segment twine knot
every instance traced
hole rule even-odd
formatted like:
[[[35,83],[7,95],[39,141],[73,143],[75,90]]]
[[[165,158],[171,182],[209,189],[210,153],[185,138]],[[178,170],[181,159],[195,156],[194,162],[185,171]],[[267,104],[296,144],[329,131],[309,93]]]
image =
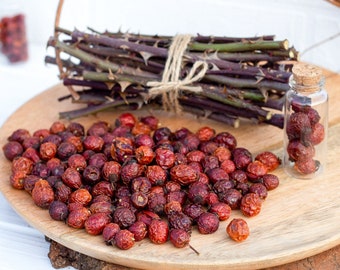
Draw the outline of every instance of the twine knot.
[[[150,87],[148,97],[151,98],[156,96],[162,94],[162,103],[165,110],[173,110],[177,113],[181,113],[181,107],[178,100],[180,90],[184,90],[196,93],[201,92],[202,88],[199,86],[192,86],[193,83],[203,78],[208,68],[208,64],[203,61],[196,61],[193,65],[186,77],[180,80],[180,74],[184,53],[191,39],[191,35],[176,35],[173,39],[172,43],[170,47],[168,56],[161,81],[151,81],[146,84]]]

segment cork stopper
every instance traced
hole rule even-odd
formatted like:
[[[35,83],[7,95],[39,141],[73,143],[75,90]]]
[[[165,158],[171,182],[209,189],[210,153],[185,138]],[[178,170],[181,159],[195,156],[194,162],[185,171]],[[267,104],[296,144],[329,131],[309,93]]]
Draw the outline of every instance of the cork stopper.
[[[293,78],[296,84],[300,87],[305,88],[305,91],[314,91],[318,89],[319,89],[319,85],[323,77],[323,75],[322,70],[318,67],[310,64],[302,63],[296,63],[298,64],[294,64],[293,69],[292,67]]]

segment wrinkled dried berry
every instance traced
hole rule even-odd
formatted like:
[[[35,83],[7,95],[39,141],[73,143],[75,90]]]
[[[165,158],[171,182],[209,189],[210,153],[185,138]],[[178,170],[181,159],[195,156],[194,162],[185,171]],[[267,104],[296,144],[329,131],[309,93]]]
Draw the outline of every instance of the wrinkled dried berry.
[[[259,153],[255,158],[255,160],[257,160],[261,162],[267,169],[268,172],[274,171],[281,163],[281,161],[274,153],[267,151],[266,151]]]
[[[120,228],[118,224],[110,222],[111,223],[106,224],[103,230],[102,235],[104,240],[107,245],[113,244],[114,238],[118,231],[120,231]]]
[[[191,232],[193,223],[191,218],[182,212],[172,212],[167,216],[169,223],[169,227],[171,228],[178,229],[182,229],[188,232]]]
[[[68,208],[66,204],[66,203],[59,201],[53,201],[49,206],[49,215],[50,215],[52,219],[59,221],[65,221],[68,215]]]
[[[178,248],[182,248],[188,246],[190,241],[190,233],[182,229],[171,229],[169,238],[171,242],[174,246]]]
[[[113,219],[114,223],[116,223],[122,228],[127,228],[133,224],[136,220],[135,214],[134,214],[132,210],[126,207],[117,207],[113,214]]]
[[[140,221],[137,221],[131,225],[128,229],[129,231],[133,233],[135,241],[140,241],[144,239],[147,235],[148,230],[146,224],[144,222]]]
[[[97,235],[101,234],[104,229],[105,226],[110,223],[111,219],[107,213],[99,212],[98,213],[94,213],[89,216],[85,222],[84,225],[85,230],[88,234],[93,235]]]
[[[194,169],[189,166],[185,164],[180,164],[171,168],[170,171],[171,180],[172,180],[181,184],[182,185],[187,185],[197,181],[198,177],[198,173]]]
[[[54,192],[52,188],[49,184],[47,180],[41,179],[36,182],[32,191],[32,198],[35,204],[40,207],[43,208],[48,208],[50,205],[54,200]]]
[[[125,229],[118,231],[115,235],[114,239],[114,243],[118,248],[123,250],[127,250],[133,247],[135,242],[134,236],[133,233],[126,229]]]
[[[248,165],[248,164],[252,162],[252,154],[246,149],[242,147],[237,147],[239,148],[235,148],[232,152],[232,158],[234,162],[237,169],[245,169]]]
[[[268,191],[272,190],[278,187],[279,183],[279,179],[276,175],[272,174],[266,174],[262,177],[262,181],[264,185]]]
[[[22,146],[19,142],[15,141],[10,141],[5,144],[2,149],[3,149],[4,154],[7,159],[11,161],[16,157],[21,156],[24,150]]]
[[[167,222],[163,220],[155,219],[153,219],[150,224],[148,230],[148,235],[150,240],[155,244],[161,244],[165,243],[168,239],[169,233],[169,227]]]
[[[227,234],[228,234],[231,239],[237,242],[241,242],[247,239],[249,235],[250,234],[248,225],[245,220],[244,220],[240,218],[235,218],[229,223],[226,229]]]
[[[242,197],[240,208],[242,212],[245,216],[250,217],[255,216],[260,213],[262,204],[261,200],[258,194],[254,193],[248,193]]]
[[[217,214],[218,218],[222,221],[226,220],[230,217],[232,208],[227,204],[222,202],[218,202],[213,204],[212,204],[209,209],[210,212],[216,214]]]
[[[210,234],[216,232],[219,227],[219,219],[217,215],[213,213],[205,212],[204,212],[197,218],[197,222],[198,230],[201,234]]]

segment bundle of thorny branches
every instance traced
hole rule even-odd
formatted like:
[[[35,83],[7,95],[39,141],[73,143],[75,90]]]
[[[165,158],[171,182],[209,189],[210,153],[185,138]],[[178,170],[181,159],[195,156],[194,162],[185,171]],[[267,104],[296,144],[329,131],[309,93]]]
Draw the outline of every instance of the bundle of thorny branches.
[[[298,61],[298,52],[290,46],[287,40],[276,40],[273,35],[254,37],[247,37],[243,38],[195,35],[191,37],[181,57],[180,71],[174,85],[176,92],[176,101],[181,111],[186,111],[201,117],[205,117],[237,127],[241,119],[249,119],[258,124],[265,123],[281,128],[283,124],[282,109],[285,93],[289,88],[289,80],[292,61]],[[60,97],[60,101],[71,97],[73,103],[84,103],[84,108],[60,113],[60,117],[71,119],[109,109],[127,108],[131,110],[138,109],[145,106],[160,107],[164,104],[164,93],[156,95],[150,93],[151,83],[157,82],[164,83],[164,73],[168,65],[169,50],[174,40],[172,36],[146,35],[107,31],[100,33],[90,28],[87,33],[78,30],[70,31],[57,27],[55,36],[49,39],[48,45],[54,47],[56,56],[46,56],[45,62],[58,65],[63,84],[68,87],[71,95]],[[206,70],[198,80],[190,80],[189,85],[175,86],[176,82],[185,81],[190,73],[202,72],[201,67],[193,71],[193,66],[198,62],[205,63]],[[191,87],[195,87],[195,91],[187,90]]]

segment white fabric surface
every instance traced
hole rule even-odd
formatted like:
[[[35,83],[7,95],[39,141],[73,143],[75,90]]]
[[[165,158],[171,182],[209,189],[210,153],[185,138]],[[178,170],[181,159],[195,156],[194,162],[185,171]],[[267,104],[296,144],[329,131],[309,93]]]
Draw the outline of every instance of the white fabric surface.
[[[220,0],[207,1],[201,0],[177,0],[165,2],[153,0],[137,1],[129,0],[119,1],[103,1],[66,0],[65,11],[62,18],[62,26],[72,27],[88,23],[92,26],[106,28],[114,31],[120,28],[133,32],[166,34],[187,33],[213,34],[233,36],[249,36],[267,34],[276,34],[277,38],[287,38],[300,52],[318,42],[340,32],[340,8],[334,6],[323,0],[287,0],[283,1],[261,0],[257,1],[251,0],[224,1]],[[20,106],[36,95],[58,82],[57,69],[52,66],[45,66],[43,58],[46,54],[45,44],[52,31],[57,0],[44,1],[34,0],[29,1],[20,0],[21,4],[27,15],[27,21],[30,44],[30,58],[28,62],[9,66],[4,58],[0,56],[0,85],[1,90],[0,107],[0,127],[9,116]],[[53,269],[47,256],[49,245],[42,234],[27,224],[22,218],[17,215],[0,193],[0,270],[10,269],[43,270]],[[302,60],[320,65],[336,72],[340,72],[340,36],[303,55]],[[44,11],[37,16],[36,9],[38,5]],[[110,8],[103,8],[104,3],[112,3]],[[96,18],[96,25],[92,25],[92,18]],[[107,21],[111,22],[108,27]]]

